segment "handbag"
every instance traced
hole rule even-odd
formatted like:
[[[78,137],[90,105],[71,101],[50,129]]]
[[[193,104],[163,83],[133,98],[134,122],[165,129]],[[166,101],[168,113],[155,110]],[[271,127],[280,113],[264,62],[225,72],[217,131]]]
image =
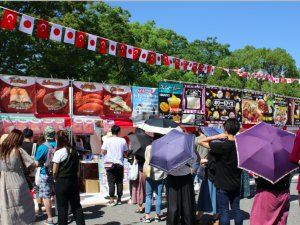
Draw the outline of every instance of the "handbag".
[[[136,163],[131,164],[133,165],[129,165],[129,173],[128,177],[129,175],[129,180],[130,180],[134,181],[138,179],[138,175],[139,171],[138,168],[138,164]]]

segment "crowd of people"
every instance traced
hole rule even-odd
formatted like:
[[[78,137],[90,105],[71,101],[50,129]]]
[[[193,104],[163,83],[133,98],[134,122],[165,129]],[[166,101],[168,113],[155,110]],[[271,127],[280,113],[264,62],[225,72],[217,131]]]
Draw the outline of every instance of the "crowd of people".
[[[233,211],[235,225],[243,225],[243,214],[240,208],[240,199],[250,195],[249,173],[238,168],[238,160],[235,140],[235,136],[240,130],[240,123],[235,118],[230,118],[224,124],[224,133],[214,136],[206,137],[201,130],[195,132],[195,158],[168,173],[150,165],[152,144],[145,146],[144,154],[137,154],[132,151],[132,143],[120,136],[121,127],[115,125],[111,127],[111,134],[104,139],[101,149],[101,153],[105,158],[104,167],[107,175],[109,195],[108,207],[122,204],[124,167],[124,158],[129,158],[132,165],[136,165],[137,175],[130,183],[130,203],[137,206],[135,213],[141,213],[140,222],[148,223],[162,221],[162,200],[165,193],[167,210],[166,225],[185,225],[204,224],[204,214],[211,214],[211,224],[230,225],[230,210]],[[43,135],[33,142],[33,131],[27,128],[22,131],[15,129],[1,136],[0,145],[0,224],[13,225],[33,224],[36,217],[43,216],[44,212],[42,206],[44,206],[47,217],[45,225],[54,225],[52,210],[53,201],[57,210],[58,225],[68,225],[69,207],[77,225],[85,224],[84,214],[80,201],[78,175],[79,158],[77,140],[71,141],[68,132],[61,130],[56,132],[52,126],[46,126]],[[281,225],[286,224],[290,205],[290,190],[291,175],[289,174],[278,182],[274,184],[256,175],[256,192],[250,215],[250,225],[271,225],[276,224]],[[291,158],[292,163],[300,164],[300,133],[298,132]],[[153,133],[151,137],[153,141],[162,138],[165,134]],[[35,212],[34,201],[31,193],[34,192],[38,210]],[[154,217],[151,217],[152,204],[155,205]],[[195,191],[199,189],[199,194],[196,202]],[[299,180],[297,189],[300,197]],[[144,132],[138,128],[136,132]]]

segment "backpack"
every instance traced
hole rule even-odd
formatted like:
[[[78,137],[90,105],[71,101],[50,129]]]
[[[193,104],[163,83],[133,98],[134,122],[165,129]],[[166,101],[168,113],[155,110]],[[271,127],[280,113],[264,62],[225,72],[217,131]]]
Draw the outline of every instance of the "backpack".
[[[53,162],[52,162],[54,154],[56,150],[56,148],[51,145],[47,142],[44,142],[46,143],[42,143],[48,148],[47,158],[44,164],[45,168],[46,167],[49,174],[50,175],[54,174],[53,173]]]

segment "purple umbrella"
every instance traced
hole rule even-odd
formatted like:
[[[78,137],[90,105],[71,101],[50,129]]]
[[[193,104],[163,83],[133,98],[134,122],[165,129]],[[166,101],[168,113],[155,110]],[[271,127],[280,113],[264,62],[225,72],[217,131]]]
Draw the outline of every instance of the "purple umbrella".
[[[156,140],[152,144],[151,157],[150,161],[150,165],[166,172],[169,173],[181,166],[184,165],[195,158],[194,148],[195,144],[195,136],[191,134],[186,134],[177,130],[171,130],[168,134]]]
[[[295,135],[291,133],[277,128],[263,122],[256,125],[240,134],[236,136],[236,144],[238,155],[238,161],[239,167],[249,171],[252,171],[260,176],[264,178],[272,183],[276,183],[286,175],[298,168],[297,165],[293,164],[289,162],[289,158],[295,139]]]

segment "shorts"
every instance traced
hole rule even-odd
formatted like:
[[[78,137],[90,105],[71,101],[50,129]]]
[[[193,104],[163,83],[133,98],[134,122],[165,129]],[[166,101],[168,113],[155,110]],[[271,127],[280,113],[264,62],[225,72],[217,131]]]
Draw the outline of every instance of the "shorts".
[[[40,174],[40,178],[39,191],[39,197],[42,198],[51,198],[52,194],[53,186],[52,178],[49,175],[45,174]]]

